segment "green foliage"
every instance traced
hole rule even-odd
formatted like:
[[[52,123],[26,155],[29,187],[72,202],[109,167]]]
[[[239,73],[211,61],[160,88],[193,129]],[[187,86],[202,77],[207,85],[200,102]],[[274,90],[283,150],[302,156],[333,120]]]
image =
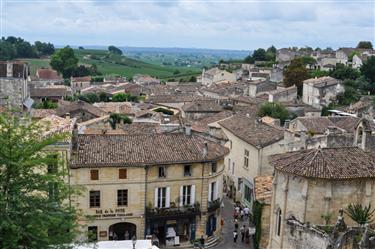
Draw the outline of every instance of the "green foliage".
[[[255,226],[256,230],[254,241],[254,249],[259,249],[261,237],[261,233],[262,227],[261,225],[262,215],[263,204],[257,201],[254,201],[253,204],[252,210],[253,218],[253,222]]]
[[[92,103],[99,102],[100,100],[99,96],[97,94],[93,93],[86,93],[88,94],[79,95],[78,98],[79,99],[88,103]]]
[[[46,43],[38,41],[37,40],[34,44],[35,49],[38,56],[44,56],[53,54],[55,51],[54,45],[50,43]]]
[[[173,73],[175,75],[180,74],[180,72],[177,68]]]
[[[372,45],[371,41],[360,41],[357,46],[357,48],[362,49],[373,49],[373,45]]]
[[[375,56],[370,56],[363,64],[360,69],[360,71],[364,77],[368,82],[369,84],[368,89],[373,95],[375,92]]]
[[[253,64],[255,62],[254,58],[250,55],[249,55],[244,59],[244,63]]]
[[[175,113],[171,110],[166,109],[164,108],[160,107],[153,110],[156,112],[160,112],[168,115],[172,115]]]
[[[373,222],[373,215],[375,211],[375,209],[372,209],[370,204],[367,206],[362,206],[362,204],[352,204],[351,202],[345,210],[345,212],[352,220],[356,222],[360,225],[368,224],[372,222]]]
[[[305,65],[313,65],[317,62],[316,61],[313,57],[307,56],[303,56],[302,58],[301,56],[302,63]]]
[[[256,50],[255,49],[252,55],[253,59],[256,61],[265,61],[266,59],[266,51],[262,48],[260,48]]]
[[[114,102],[124,102],[126,101],[137,102],[138,100],[137,96],[132,96],[131,94],[123,93],[120,93],[113,95],[112,100]]]
[[[63,48],[54,53],[51,58],[50,64],[52,68],[61,74],[62,74],[63,78],[68,78],[72,76],[76,69],[77,68],[78,60],[74,53],[74,50],[68,46],[67,46]]]
[[[45,100],[47,101],[43,101],[38,103],[35,102],[32,107],[35,109],[56,109],[58,106],[58,104],[49,100]]]
[[[276,119],[280,119],[281,124],[284,124],[285,120],[289,119],[290,114],[289,113],[287,109],[281,104],[279,103],[274,103],[269,102],[262,104],[258,112],[257,111],[257,116],[261,117],[268,116],[269,116]]]
[[[321,218],[324,220],[326,227],[330,222],[331,220],[333,215],[331,215],[333,214],[329,212],[327,213],[321,214]]]
[[[109,118],[109,122],[112,128],[112,129],[116,129],[117,124],[121,123],[122,120],[124,124],[131,124],[132,122],[132,120],[127,116],[123,114],[113,113],[111,113]]]
[[[331,103],[327,106],[323,106],[321,113],[321,116],[328,116],[331,114],[327,111],[334,109],[335,109],[336,105],[333,103]]]
[[[329,74],[329,72],[328,71],[324,71],[317,69],[313,70],[312,69],[309,73],[309,77],[312,78],[316,78],[314,77],[320,78],[318,77],[328,76]]]
[[[356,82],[357,81],[351,80],[346,80],[343,82],[345,90],[344,92],[337,95],[337,99],[339,104],[342,105],[349,105],[359,100],[360,99],[360,95],[357,89],[358,89]]]
[[[57,154],[52,152],[48,147],[68,137],[65,135],[57,134],[46,137],[41,137],[42,129],[35,123],[26,124],[21,118],[3,112],[0,116],[0,161],[0,242],[0,248],[8,249],[13,248],[35,249],[44,248],[66,248],[78,234],[77,223],[79,212],[67,202],[72,194],[77,194],[77,192],[63,180],[67,175],[67,170],[63,165]]]
[[[329,73],[330,76],[334,78],[342,80],[349,79],[355,80],[356,79],[360,76],[360,72],[357,70],[350,67],[346,66],[342,64],[337,64],[335,69]]]
[[[284,84],[287,88],[288,87],[295,85],[297,87],[299,96],[303,95],[302,94],[303,85],[303,81],[309,78],[308,71],[303,63],[302,59],[298,58],[291,61],[291,63],[284,72]]]
[[[119,55],[122,55],[122,50],[112,45],[108,47],[108,50],[112,53]]]

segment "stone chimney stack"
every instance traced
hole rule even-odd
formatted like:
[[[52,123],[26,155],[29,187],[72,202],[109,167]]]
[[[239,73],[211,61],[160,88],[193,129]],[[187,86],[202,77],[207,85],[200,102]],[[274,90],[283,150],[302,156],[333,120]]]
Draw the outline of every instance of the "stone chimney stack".
[[[185,124],[185,134],[188,136],[192,135],[191,134],[191,125],[189,124]]]

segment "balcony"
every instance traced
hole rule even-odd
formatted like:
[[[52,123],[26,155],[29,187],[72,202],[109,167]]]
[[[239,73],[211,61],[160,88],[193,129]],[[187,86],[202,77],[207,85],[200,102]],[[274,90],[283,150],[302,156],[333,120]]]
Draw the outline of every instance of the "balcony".
[[[208,202],[208,212],[211,212],[217,210],[219,207],[220,209],[221,201],[219,197],[218,199],[214,200],[215,201]]]
[[[153,208],[147,207],[146,210],[146,216],[152,218],[164,217],[168,218],[175,217],[192,216],[199,215],[200,213],[200,205],[198,202],[193,205],[189,206],[179,207],[161,208]]]

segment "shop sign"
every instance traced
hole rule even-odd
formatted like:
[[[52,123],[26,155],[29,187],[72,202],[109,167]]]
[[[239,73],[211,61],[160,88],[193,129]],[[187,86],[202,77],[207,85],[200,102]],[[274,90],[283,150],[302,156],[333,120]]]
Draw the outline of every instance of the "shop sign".
[[[107,231],[100,231],[99,234],[100,237],[107,237]]]
[[[95,214],[93,216],[96,218],[101,218],[116,217],[133,216],[133,214],[131,213],[127,213],[125,212],[125,208],[119,208],[115,209],[99,209],[95,210]]]

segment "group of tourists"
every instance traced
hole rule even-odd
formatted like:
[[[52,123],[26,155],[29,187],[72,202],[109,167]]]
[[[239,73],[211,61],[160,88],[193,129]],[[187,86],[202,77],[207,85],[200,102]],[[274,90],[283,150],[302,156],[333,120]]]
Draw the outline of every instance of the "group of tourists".
[[[236,243],[240,232],[241,238],[241,242],[244,243],[249,244],[250,242],[250,238],[253,234],[252,230],[254,229],[251,226],[247,227],[245,226],[247,225],[243,224],[239,230],[239,220],[242,221],[245,219],[245,221],[249,219],[250,211],[251,210],[247,207],[243,207],[240,205],[235,204],[234,209],[234,214],[233,212],[234,223],[233,242]]]

